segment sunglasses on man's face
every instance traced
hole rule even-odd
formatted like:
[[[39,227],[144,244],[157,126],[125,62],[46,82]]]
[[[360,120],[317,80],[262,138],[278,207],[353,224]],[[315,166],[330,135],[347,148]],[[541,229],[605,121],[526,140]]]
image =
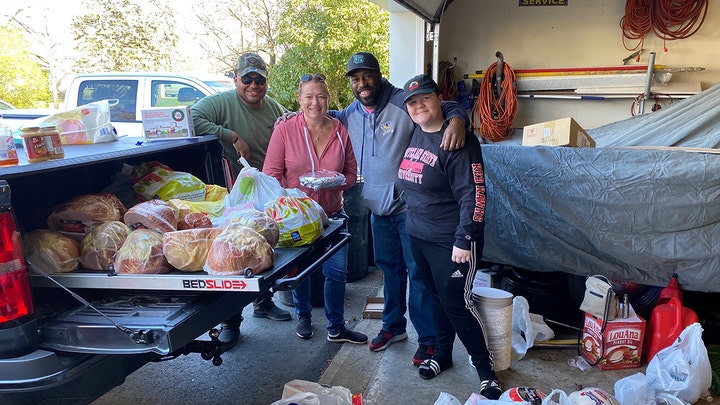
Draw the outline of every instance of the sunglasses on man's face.
[[[259,76],[253,77],[255,78],[248,76],[242,76],[241,78],[241,82],[246,85],[248,85],[254,82],[258,85],[262,85],[266,84],[267,80],[265,77]]]
[[[301,82],[307,82],[313,80],[314,80],[322,82],[326,79],[324,75],[320,74],[305,74],[300,78]]]

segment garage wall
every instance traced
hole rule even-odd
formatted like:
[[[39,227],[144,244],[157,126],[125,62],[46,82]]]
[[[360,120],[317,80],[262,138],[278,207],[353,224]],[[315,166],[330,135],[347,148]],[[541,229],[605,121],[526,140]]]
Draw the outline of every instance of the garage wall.
[[[516,0],[457,0],[451,3],[441,21],[439,48],[440,60],[452,61],[457,56],[456,74],[459,80],[465,74],[486,69],[495,61],[495,51],[501,51],[506,62],[516,69],[617,66],[632,52],[624,49],[619,22],[624,13],[625,0],[606,1],[570,0],[569,6],[543,7],[519,7]],[[699,82],[699,87],[705,89],[720,81],[720,52],[716,49],[720,41],[720,5],[711,0],[706,19],[700,30],[688,39],[667,42],[668,53],[663,52],[663,41],[651,34],[645,38],[644,51],[639,62],[632,60],[630,64],[647,65],[649,52],[656,52],[655,63],[669,67],[705,67],[705,72],[675,73],[670,82]],[[515,125],[519,126],[573,115],[583,127],[592,128],[631,116],[633,96],[622,99],[602,100],[569,100],[519,99],[520,106]]]

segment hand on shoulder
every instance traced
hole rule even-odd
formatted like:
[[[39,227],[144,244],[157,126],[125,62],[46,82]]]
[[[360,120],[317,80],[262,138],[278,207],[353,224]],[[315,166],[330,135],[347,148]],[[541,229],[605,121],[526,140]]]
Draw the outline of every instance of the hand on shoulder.
[[[297,115],[299,113],[290,111],[283,114],[276,119],[275,125],[276,125],[281,122],[284,122],[289,119]]]

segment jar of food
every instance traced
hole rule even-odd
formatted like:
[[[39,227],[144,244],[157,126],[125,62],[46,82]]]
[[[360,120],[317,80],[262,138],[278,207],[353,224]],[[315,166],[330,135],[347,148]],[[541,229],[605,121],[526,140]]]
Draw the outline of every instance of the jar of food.
[[[21,135],[28,162],[32,163],[46,161],[49,159],[48,153],[44,137],[40,132],[40,127],[23,127],[21,130]]]
[[[49,159],[60,159],[64,157],[64,149],[61,140],[59,132],[55,126],[40,127],[40,133],[43,137],[45,143],[45,147],[47,151]]]

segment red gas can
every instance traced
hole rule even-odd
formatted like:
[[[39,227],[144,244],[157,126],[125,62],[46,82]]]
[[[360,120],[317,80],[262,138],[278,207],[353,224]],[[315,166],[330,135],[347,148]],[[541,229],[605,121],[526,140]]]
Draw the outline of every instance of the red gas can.
[[[697,314],[691,309],[683,306],[681,300],[676,296],[672,296],[664,303],[656,306],[653,310],[649,321],[644,346],[646,359],[648,363],[658,351],[671,345],[680,334],[688,325],[699,322]]]
[[[667,303],[671,297],[677,297],[682,305],[683,301],[682,292],[679,287],[677,274],[673,274],[670,281],[666,287],[662,289],[658,297],[657,305]]]

